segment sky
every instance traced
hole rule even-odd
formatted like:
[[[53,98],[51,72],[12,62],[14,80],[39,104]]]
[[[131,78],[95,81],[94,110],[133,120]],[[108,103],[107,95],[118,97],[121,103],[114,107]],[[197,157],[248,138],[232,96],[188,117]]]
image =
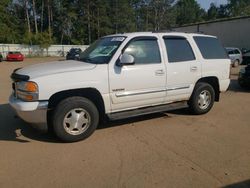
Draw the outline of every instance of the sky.
[[[197,1],[201,6],[203,8],[206,10],[209,8],[211,3],[214,3],[218,6],[222,4],[226,4],[227,2],[227,0],[197,0]]]

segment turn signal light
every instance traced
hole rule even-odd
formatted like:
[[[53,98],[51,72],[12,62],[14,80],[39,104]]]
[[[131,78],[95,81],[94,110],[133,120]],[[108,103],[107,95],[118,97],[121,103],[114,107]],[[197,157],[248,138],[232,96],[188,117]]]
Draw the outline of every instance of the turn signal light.
[[[26,91],[32,92],[36,92],[38,89],[37,85],[33,82],[27,82],[26,85],[25,89],[26,87]]]

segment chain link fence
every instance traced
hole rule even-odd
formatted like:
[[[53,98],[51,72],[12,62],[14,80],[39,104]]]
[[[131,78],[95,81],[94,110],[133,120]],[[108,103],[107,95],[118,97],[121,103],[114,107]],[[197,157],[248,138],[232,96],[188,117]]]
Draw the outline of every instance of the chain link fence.
[[[27,57],[44,56],[59,56],[64,57],[71,48],[79,48],[83,50],[83,51],[89,46],[87,45],[52,45],[47,49],[43,49],[39,47],[41,46],[35,45],[30,45],[12,44],[0,44],[0,51],[4,59],[8,53],[8,52],[15,51],[21,52],[21,53]]]

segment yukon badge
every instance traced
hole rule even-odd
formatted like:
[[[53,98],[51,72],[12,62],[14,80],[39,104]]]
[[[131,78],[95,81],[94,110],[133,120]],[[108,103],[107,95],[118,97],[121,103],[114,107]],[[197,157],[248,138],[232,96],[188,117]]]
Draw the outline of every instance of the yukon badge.
[[[125,89],[123,88],[120,88],[116,89],[112,89],[113,92],[125,91]]]

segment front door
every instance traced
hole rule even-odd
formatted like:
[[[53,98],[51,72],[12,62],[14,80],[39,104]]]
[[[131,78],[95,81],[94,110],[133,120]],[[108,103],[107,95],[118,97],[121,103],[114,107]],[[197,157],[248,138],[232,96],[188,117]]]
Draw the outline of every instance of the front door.
[[[122,66],[111,64],[109,66],[110,93],[111,99],[111,106],[113,112],[127,109],[127,110],[135,108],[148,106],[153,105],[162,104],[166,95],[166,71],[165,66],[160,53],[158,39],[155,37],[136,37],[131,40],[122,51],[123,54],[129,54],[133,56],[136,62],[132,65],[126,65]]]

